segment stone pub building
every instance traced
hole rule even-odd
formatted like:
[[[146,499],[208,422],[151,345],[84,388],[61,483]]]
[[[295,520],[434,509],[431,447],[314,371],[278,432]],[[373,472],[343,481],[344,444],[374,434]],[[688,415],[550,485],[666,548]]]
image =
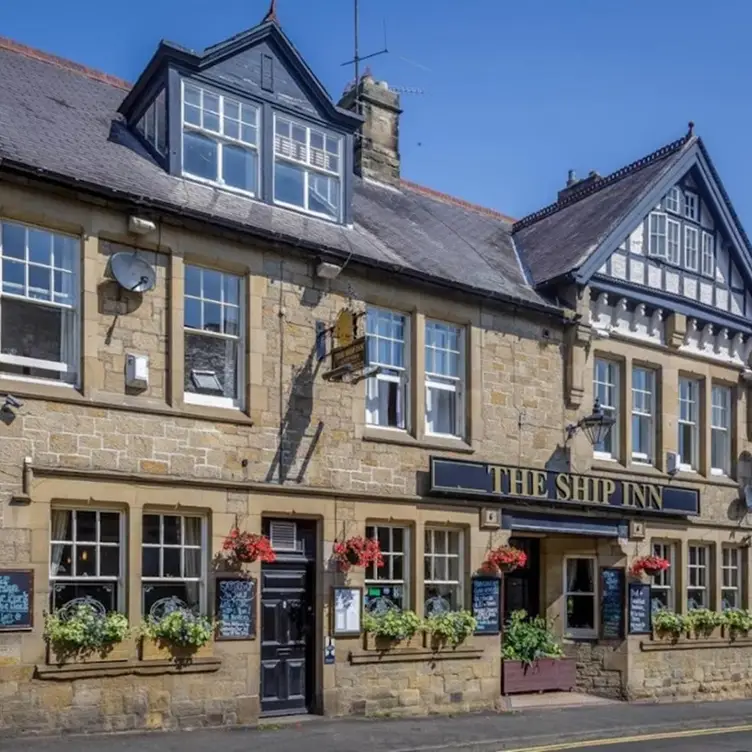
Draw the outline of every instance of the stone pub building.
[[[506,578],[502,608],[550,616],[566,652],[576,657],[579,688],[613,698],[748,696],[752,675],[752,642],[720,635],[676,644],[602,624],[602,569],[626,571],[635,557],[654,552],[671,560],[671,569],[653,580],[648,607],[720,609],[750,606],[749,434],[752,256],[747,238],[702,140],[692,132],[611,174],[569,179],[552,204],[519,221],[401,179],[398,94],[367,74],[335,102],[285,34],[273,10],[257,26],[199,52],[163,41],[134,85],[5,39],[0,41],[0,545],[0,731],[16,734],[247,724],[277,714],[408,714],[502,707],[500,634],[478,634],[455,650],[414,649],[410,654],[374,650],[356,622],[343,628],[332,594],[345,580],[330,563],[334,541],[360,534],[379,539],[386,566],[352,570],[346,585],[415,612],[471,607],[473,578],[491,547],[510,541],[529,553],[529,565]],[[270,536],[277,562],[251,565],[253,629],[244,639],[217,639],[187,664],[145,654],[133,636],[108,660],[83,663],[54,661],[43,640],[44,617],[82,600],[126,615],[134,627],[169,603],[216,617],[223,540],[234,526]],[[369,355],[369,370],[333,373],[329,350],[347,336],[344,311],[354,312]],[[593,445],[587,430],[596,397],[614,427]]]

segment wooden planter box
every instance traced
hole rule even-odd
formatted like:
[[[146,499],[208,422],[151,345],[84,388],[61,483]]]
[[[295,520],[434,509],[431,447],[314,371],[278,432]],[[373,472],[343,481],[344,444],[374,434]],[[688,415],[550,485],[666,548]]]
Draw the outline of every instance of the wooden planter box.
[[[502,660],[502,694],[539,692],[552,690],[565,691],[571,691],[576,685],[576,661],[572,659],[554,659],[547,658],[538,660],[531,664],[526,664],[520,661]]]
[[[87,664],[94,663],[126,661],[131,658],[134,643],[130,640],[125,640],[121,642],[113,644],[111,648],[101,651],[94,651],[83,653],[71,653],[64,651],[57,651],[52,645],[48,645],[47,650],[47,664],[52,665]]]
[[[188,648],[174,647],[166,643],[157,643],[149,639],[142,639],[140,648],[141,660],[148,661],[158,660],[163,661],[169,660],[180,663],[188,663],[198,658],[208,658],[213,656],[213,649],[214,645],[213,640],[200,647],[192,649]]]
[[[429,633],[424,633],[423,642],[423,646],[427,649],[437,652],[441,651],[445,652],[455,649],[473,649],[475,646],[474,641],[472,636],[468,638],[456,645],[440,639]]]
[[[364,646],[365,650],[371,650],[383,652],[416,649],[423,647],[423,639],[421,633],[417,633],[410,638],[405,640],[391,640],[387,638],[379,637],[369,633],[365,633]]]

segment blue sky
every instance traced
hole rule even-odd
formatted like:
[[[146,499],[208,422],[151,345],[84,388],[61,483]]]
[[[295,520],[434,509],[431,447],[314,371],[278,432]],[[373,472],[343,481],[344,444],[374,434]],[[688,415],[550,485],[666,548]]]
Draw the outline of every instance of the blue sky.
[[[748,230],[752,233],[752,191],[748,177],[752,154],[752,46],[748,33],[752,20],[752,1],[738,0],[514,0],[361,0],[361,54],[382,49],[385,22],[390,53],[370,61],[374,75],[393,85],[421,89],[424,93],[402,97],[401,145],[404,177],[519,217],[552,201],[571,167],[581,176],[593,169],[607,173],[684,134],[690,118],[701,135]],[[103,3],[99,0],[6,0],[0,13],[0,34],[134,81],[162,37],[199,50],[257,23],[266,11],[269,0],[131,0],[126,4]],[[353,71],[339,65],[353,56],[353,0],[277,0],[282,26],[336,100]]]

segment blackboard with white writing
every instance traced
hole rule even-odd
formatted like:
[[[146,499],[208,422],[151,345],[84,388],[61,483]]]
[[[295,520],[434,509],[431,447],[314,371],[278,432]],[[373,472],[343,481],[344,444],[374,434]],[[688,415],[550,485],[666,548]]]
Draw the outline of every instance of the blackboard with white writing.
[[[0,570],[0,631],[13,631],[30,630],[33,626],[33,570]]]
[[[500,634],[500,595],[501,579],[494,577],[473,577],[472,582],[472,615],[477,621],[475,634]]]
[[[245,640],[254,639],[256,632],[256,580],[252,578],[228,577],[217,577],[216,582],[216,617],[220,623],[217,629],[216,640]]]
[[[629,634],[652,634],[651,606],[651,589],[648,583],[633,582],[629,584]]]
[[[624,600],[625,570],[618,568],[601,568],[601,639],[622,639],[624,632]]]

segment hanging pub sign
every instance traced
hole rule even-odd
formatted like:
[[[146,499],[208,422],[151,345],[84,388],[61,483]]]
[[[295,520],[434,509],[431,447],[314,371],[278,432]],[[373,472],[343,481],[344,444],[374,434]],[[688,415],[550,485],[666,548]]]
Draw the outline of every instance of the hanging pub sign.
[[[498,500],[541,500],[567,505],[611,507],[622,511],[680,515],[699,515],[699,490],[674,486],[561,472],[523,468],[512,466],[430,457],[430,491],[435,495],[490,498]]]
[[[326,380],[340,380],[345,374],[362,373],[368,366],[366,336],[358,336],[358,323],[359,315],[349,309],[341,309],[332,330],[334,346],[331,351],[331,370],[323,375]]]

